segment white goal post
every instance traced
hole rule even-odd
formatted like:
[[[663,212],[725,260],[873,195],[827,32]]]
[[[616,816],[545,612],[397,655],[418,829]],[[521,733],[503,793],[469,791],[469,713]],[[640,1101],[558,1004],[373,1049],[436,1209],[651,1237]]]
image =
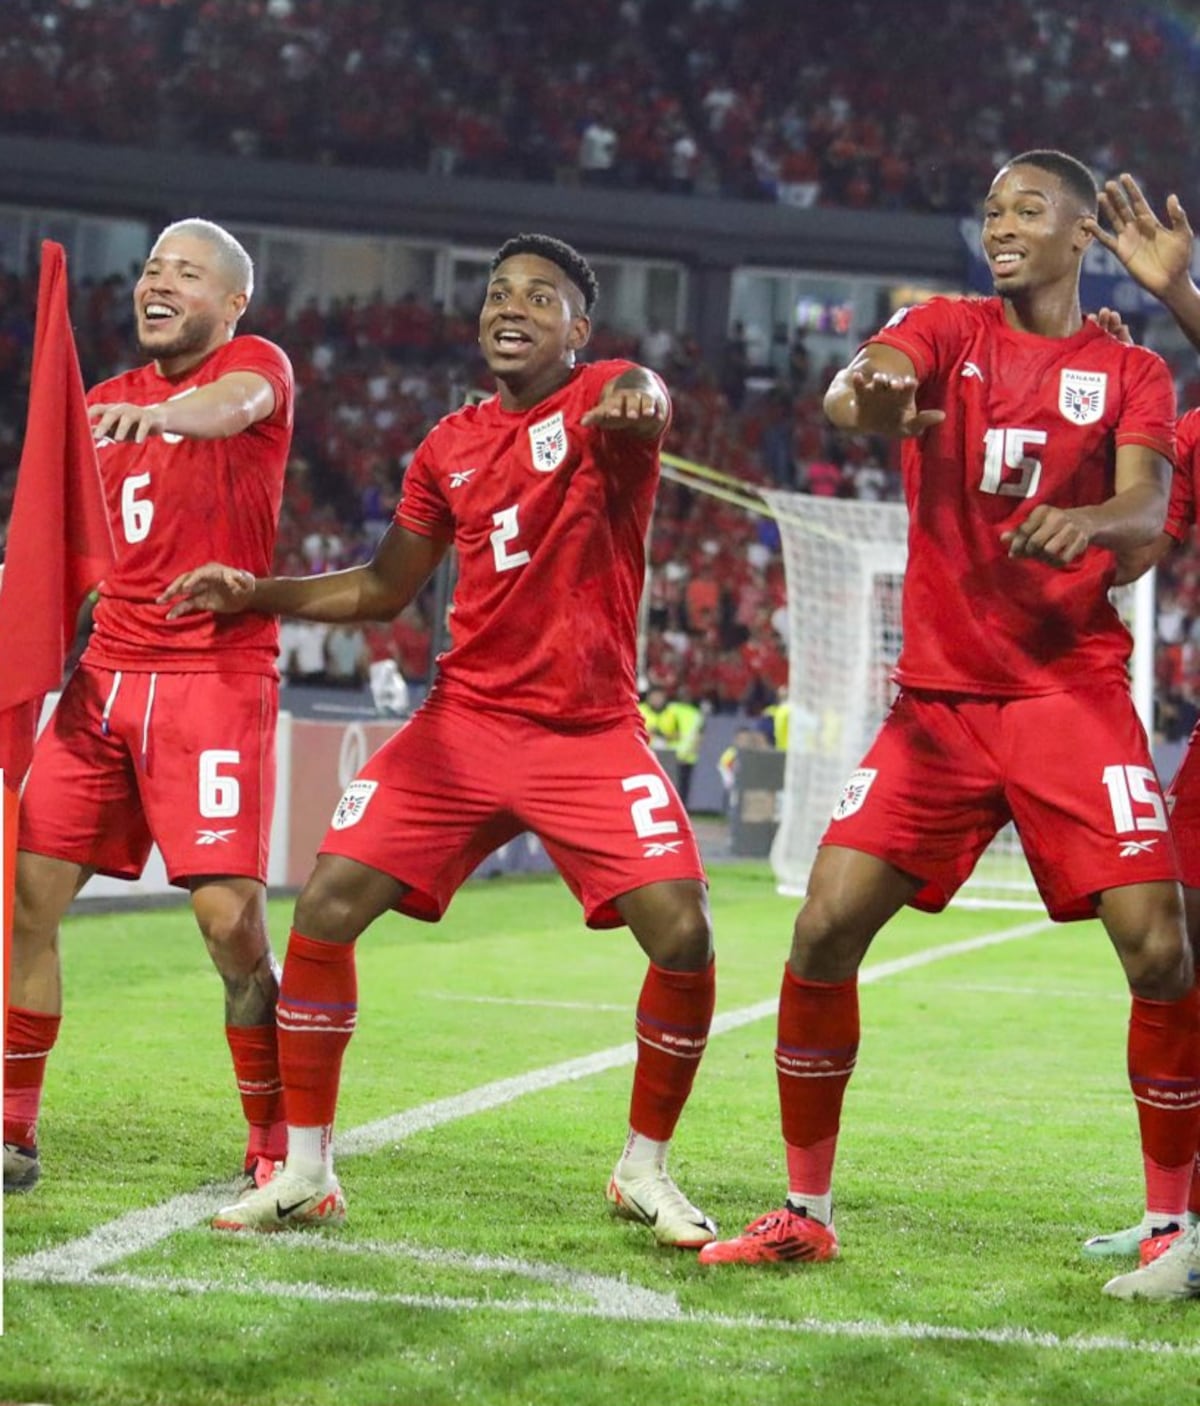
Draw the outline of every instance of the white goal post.
[[[841,790],[870,745],[896,692],[890,678],[901,644],[901,589],[907,557],[907,509],[900,503],[832,499],[776,490],[763,493],[779,524],[786,573],[789,641],[789,738],[779,823],[770,858],[781,892],[803,895],[813,857]],[[1010,825],[997,837],[956,903],[1042,909],[1014,829]],[[1134,633],[1134,697],[1149,732],[1153,685],[1154,595],[1152,574],[1121,594],[1120,606]]]

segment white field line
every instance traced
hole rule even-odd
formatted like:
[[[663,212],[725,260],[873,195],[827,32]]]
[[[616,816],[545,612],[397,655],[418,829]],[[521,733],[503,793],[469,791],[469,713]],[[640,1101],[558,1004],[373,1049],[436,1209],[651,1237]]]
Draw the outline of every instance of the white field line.
[[[205,1220],[234,1185],[232,1181],[175,1197],[154,1207],[130,1212],[70,1242],[22,1257],[6,1266],[6,1277],[10,1281],[72,1283],[92,1282],[98,1271],[149,1248],[177,1232]],[[635,1062],[636,1042],[631,1042],[498,1081],[355,1128],[337,1140],[339,1155],[369,1152],[448,1123],[504,1105],[527,1095]],[[863,968],[859,984],[866,985],[941,961],[1032,935],[1051,925],[1045,918],[955,943],[945,944]],[[711,1034],[718,1035],[771,1016],[777,1009],[777,996],[715,1017]],[[116,1284],[128,1280],[127,1287],[136,1287],[132,1276],[103,1276],[98,1282]],[[175,1280],[153,1280],[159,1288],[168,1289]],[[220,1281],[205,1285],[211,1290],[223,1287]]]
[[[871,1320],[774,1319],[755,1315],[732,1315],[682,1309],[675,1295],[631,1284],[625,1279],[574,1271],[563,1266],[385,1241],[358,1241],[296,1232],[253,1242],[257,1247],[284,1247],[309,1256],[324,1254],[412,1261],[480,1276],[491,1274],[520,1277],[563,1291],[553,1298],[466,1296],[429,1293],[385,1292],[301,1281],[239,1278],[235,1282],[129,1273],[99,1273],[64,1280],[78,1286],[185,1295],[219,1292],[235,1295],[325,1303],[355,1303],[442,1312],[550,1313],[560,1316],[598,1320],[671,1323],[713,1329],[882,1341],[984,1342],[995,1346],[1058,1350],[1081,1354],[1103,1352],[1187,1358],[1200,1356],[1200,1344],[1149,1342],[1117,1335],[1061,1335],[1019,1328],[967,1329],[951,1325]]]

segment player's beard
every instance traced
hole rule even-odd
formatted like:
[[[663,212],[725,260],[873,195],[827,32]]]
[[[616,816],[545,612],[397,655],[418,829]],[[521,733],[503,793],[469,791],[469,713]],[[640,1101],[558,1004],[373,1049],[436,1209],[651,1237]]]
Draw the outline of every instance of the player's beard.
[[[194,313],[185,317],[172,340],[166,343],[143,337],[140,322],[137,337],[139,350],[143,355],[160,360],[169,360],[204,351],[211,344],[217,319]]]

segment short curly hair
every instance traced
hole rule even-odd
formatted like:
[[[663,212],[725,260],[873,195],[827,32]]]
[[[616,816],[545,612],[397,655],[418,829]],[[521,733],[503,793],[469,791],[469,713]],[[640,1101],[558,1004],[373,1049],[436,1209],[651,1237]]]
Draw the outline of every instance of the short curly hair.
[[[1086,210],[1095,212],[1097,205],[1097,185],[1089,168],[1076,157],[1057,149],[1035,149],[1018,154],[1010,158],[1004,165],[1005,170],[1018,165],[1028,165],[1045,171],[1057,177],[1064,187],[1079,199]]]
[[[595,273],[588,263],[573,247],[554,237],[538,233],[523,233],[510,238],[496,251],[488,270],[493,275],[501,263],[510,258],[522,254],[531,254],[551,262],[562,270],[583,295],[585,311],[590,312],[599,295],[599,285]]]

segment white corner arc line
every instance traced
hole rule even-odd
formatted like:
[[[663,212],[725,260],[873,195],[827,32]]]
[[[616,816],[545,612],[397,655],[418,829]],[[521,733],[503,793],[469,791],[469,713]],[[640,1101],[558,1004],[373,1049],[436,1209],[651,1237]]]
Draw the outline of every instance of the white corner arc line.
[[[127,1213],[75,1240],[21,1257],[7,1265],[5,1277],[11,1281],[79,1282],[209,1217],[222,1196],[234,1190],[232,1181],[175,1197],[156,1206]],[[510,1103],[527,1095],[634,1063],[638,1049],[635,1040],[624,1044],[477,1087],[352,1129],[336,1141],[340,1156],[374,1151],[418,1133]],[[940,945],[866,967],[859,973],[862,986],[934,963],[1032,935],[1050,926],[1049,919],[1042,919],[954,943]],[[715,1016],[711,1029],[713,1037],[775,1014],[779,998],[772,998]]]

